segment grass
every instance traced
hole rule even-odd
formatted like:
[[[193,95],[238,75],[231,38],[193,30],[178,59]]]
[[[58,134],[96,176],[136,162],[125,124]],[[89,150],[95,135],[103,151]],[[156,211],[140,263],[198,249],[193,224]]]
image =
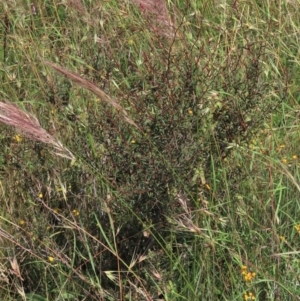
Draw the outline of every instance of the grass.
[[[1,3],[0,92],[1,149],[0,156],[0,300],[282,300],[298,300],[300,224],[298,213],[299,175],[299,49],[299,1],[249,1],[245,2],[183,1],[88,1],[72,0],[61,2],[47,1]]]

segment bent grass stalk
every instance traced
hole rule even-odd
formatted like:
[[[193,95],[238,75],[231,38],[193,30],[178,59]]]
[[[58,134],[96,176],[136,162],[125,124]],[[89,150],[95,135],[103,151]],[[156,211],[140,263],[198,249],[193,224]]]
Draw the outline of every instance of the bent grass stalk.
[[[122,113],[125,120],[130,124],[136,127],[137,128],[139,128],[134,121],[130,118],[129,118],[127,113],[116,100],[113,99],[97,86],[95,84],[88,80],[75,73],[71,72],[66,69],[51,62],[47,61],[45,61],[46,64],[55,70],[63,74],[65,77],[70,79],[81,86],[82,87],[90,91],[102,100],[106,102]]]
[[[32,115],[27,113],[18,107],[17,105],[13,104],[6,100],[6,102],[0,101],[0,122],[1,122],[7,125],[15,127],[17,130],[21,131],[24,135],[30,139],[52,145],[57,152],[55,152],[56,155],[73,160],[75,160],[75,156],[65,147],[62,144],[58,139],[49,134],[46,130],[42,128],[37,118]]]

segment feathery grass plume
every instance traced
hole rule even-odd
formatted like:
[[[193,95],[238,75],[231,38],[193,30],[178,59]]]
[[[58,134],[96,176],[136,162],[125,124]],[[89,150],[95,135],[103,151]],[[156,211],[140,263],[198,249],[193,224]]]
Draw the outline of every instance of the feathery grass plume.
[[[30,139],[52,145],[58,152],[55,152],[56,155],[70,159],[75,160],[74,155],[65,147],[64,147],[60,141],[51,135],[44,129],[41,126],[39,122],[36,117],[27,113],[20,109],[17,105],[13,104],[8,101],[0,101],[0,122],[14,127],[21,132]]]
[[[101,100],[106,102],[115,108],[120,112],[123,114],[124,118],[129,124],[133,125],[137,128],[139,128],[134,121],[130,118],[129,118],[127,113],[120,105],[117,101],[113,99],[97,86],[95,84],[88,80],[75,73],[68,71],[68,70],[53,63],[48,61],[45,61],[46,64],[55,70],[63,74],[65,77],[70,79],[81,86],[82,87],[87,89],[100,98]]]
[[[67,2],[69,7],[75,8],[75,10],[76,10],[83,15],[85,14],[85,10],[83,5],[82,4],[80,0],[68,0]]]
[[[172,22],[167,9],[166,2],[163,0],[132,0],[138,7],[143,16],[151,21],[151,18],[154,19],[155,24],[151,29],[168,38],[174,38],[175,31],[173,22]]]
[[[64,4],[70,13],[76,12],[77,15],[80,16],[80,20],[92,26],[94,25],[93,21],[91,18],[91,17],[85,9],[84,5],[83,5],[81,0],[67,0]]]

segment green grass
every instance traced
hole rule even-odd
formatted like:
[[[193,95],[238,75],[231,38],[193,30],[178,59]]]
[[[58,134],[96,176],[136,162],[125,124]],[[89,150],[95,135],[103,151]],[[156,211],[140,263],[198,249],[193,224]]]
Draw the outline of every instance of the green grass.
[[[36,15],[32,11],[30,2],[0,4],[0,95],[0,101],[7,100],[37,117],[41,125],[75,155],[75,161],[55,155],[55,150],[49,145],[31,139],[1,123],[0,180],[0,300],[253,300],[298,300],[300,226],[299,213],[299,86],[299,37],[300,13],[298,1],[248,1],[244,2],[192,1],[168,1],[166,21],[174,23],[175,31],[146,10],[150,1],[137,1],[141,6],[125,1],[86,1],[72,0],[63,2],[46,0],[35,3]]]

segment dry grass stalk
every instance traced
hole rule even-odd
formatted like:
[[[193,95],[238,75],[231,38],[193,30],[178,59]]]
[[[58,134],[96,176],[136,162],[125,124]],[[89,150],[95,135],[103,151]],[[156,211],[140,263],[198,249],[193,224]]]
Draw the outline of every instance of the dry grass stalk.
[[[54,153],[57,155],[73,160],[75,159],[74,155],[66,148],[62,144],[60,141],[51,135],[44,129],[41,126],[39,122],[36,117],[27,113],[22,110],[17,106],[7,101],[3,102],[0,101],[0,122],[10,126],[14,127],[20,131],[27,137],[33,140],[42,142],[48,144],[52,145],[58,152]]]
[[[78,84],[82,87],[87,89],[100,98],[101,100],[106,102],[115,108],[120,112],[123,114],[124,118],[129,124],[133,125],[138,128],[138,127],[135,123],[131,118],[129,118],[127,113],[120,105],[117,101],[111,98],[102,90],[93,83],[77,74],[69,71],[68,70],[53,63],[48,61],[45,61],[46,64],[55,70],[63,74],[64,76]]]

